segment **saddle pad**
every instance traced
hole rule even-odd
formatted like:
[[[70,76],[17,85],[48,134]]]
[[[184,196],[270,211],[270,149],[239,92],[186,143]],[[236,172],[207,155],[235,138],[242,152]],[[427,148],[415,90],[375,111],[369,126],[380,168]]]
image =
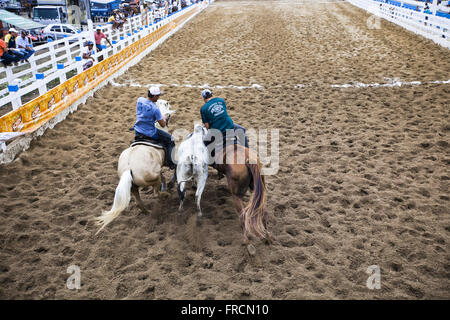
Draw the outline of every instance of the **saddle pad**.
[[[160,149],[164,149],[164,147],[160,145],[153,143],[145,141],[137,141],[135,142],[134,142],[129,146],[133,147],[139,145],[144,145],[157,148]]]

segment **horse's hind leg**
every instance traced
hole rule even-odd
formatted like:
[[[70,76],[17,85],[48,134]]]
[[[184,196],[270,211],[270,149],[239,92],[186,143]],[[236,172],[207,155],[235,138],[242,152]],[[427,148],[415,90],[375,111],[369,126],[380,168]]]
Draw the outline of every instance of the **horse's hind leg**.
[[[183,205],[185,197],[186,192],[185,190],[185,186],[186,182],[185,181],[181,181],[183,182],[180,182],[177,189],[180,201],[179,209],[178,209],[180,214],[181,213],[183,209]]]
[[[199,177],[198,187],[196,191],[196,199],[198,212],[197,219],[197,224],[199,227],[202,223],[202,217],[201,204],[200,206],[201,201],[201,197],[206,184],[207,176],[207,171],[205,176],[205,174]]]
[[[177,168],[175,168],[174,173],[171,179],[167,185],[167,189],[170,190],[173,188],[177,179]]]
[[[242,213],[244,209],[243,204],[241,199],[238,195],[232,194],[233,201],[237,212],[238,212],[240,220],[241,227],[244,232],[244,236],[243,241],[244,244],[247,244],[249,240],[247,234],[245,233],[245,229],[243,217]]]
[[[238,211],[240,215],[240,219],[241,227],[244,233],[243,237],[243,241],[242,244],[245,245],[250,256],[254,256],[256,253],[256,249],[253,245],[249,243],[249,239],[247,234],[245,230],[244,220],[242,214],[242,213],[244,209],[242,200],[238,195],[232,194],[232,195],[236,210]]]
[[[148,214],[148,212],[145,207],[140,197],[139,191],[139,187],[133,183],[132,186],[131,191],[135,198],[138,206],[144,214]]]
[[[165,199],[167,199],[169,197],[169,193],[166,190],[166,182],[165,178],[161,173],[160,180],[160,190],[159,197]]]
[[[160,197],[161,193],[162,186],[161,179],[162,178],[157,178],[159,179],[152,184],[153,191],[156,197]]]
[[[200,194],[196,196],[197,208],[198,209],[197,218],[196,222],[197,226],[201,226],[202,224],[202,213],[200,204],[201,200],[201,192]]]

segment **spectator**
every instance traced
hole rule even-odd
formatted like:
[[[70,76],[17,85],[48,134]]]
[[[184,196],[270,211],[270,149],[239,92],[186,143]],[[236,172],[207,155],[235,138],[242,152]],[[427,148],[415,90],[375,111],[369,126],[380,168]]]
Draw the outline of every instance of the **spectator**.
[[[123,20],[122,22],[119,15],[118,16],[118,11],[116,8],[113,12],[113,14],[108,20],[108,22],[113,24],[112,28],[115,29],[121,28],[123,24]]]
[[[96,33],[94,34],[96,46],[98,52],[102,50],[101,41],[103,39],[105,39],[109,44],[112,48],[112,45],[110,41],[104,33],[102,33],[100,28],[97,28]]]
[[[21,50],[20,49],[16,49],[16,40],[18,33],[14,28],[10,28],[9,32],[5,37],[5,42],[9,50],[9,53],[13,55],[18,57],[20,61],[21,60],[24,61],[25,53],[21,52]]]
[[[113,10],[115,11],[115,23],[117,24],[117,28],[122,28],[122,27],[125,22],[123,14],[122,15],[118,9]]]
[[[169,13],[169,4],[167,0],[164,4],[165,15],[166,17]]]
[[[23,30],[21,33],[21,36],[16,39],[16,43],[17,47],[24,55],[22,59],[26,61],[26,62],[30,62],[28,60],[35,52],[32,48],[30,41],[27,36],[27,32]]]
[[[88,60],[83,66],[83,71],[93,66],[95,60],[92,56],[93,51],[93,43],[92,41],[88,41],[87,44],[87,48],[84,49],[82,56],[82,58]]]
[[[114,13],[109,17],[107,22],[109,23],[113,23],[114,25],[115,19],[115,13]],[[114,26],[113,27],[114,29]]]
[[[3,39],[5,35],[1,34],[0,43],[0,60],[3,64],[6,67],[11,65],[11,63],[15,63],[13,64],[17,65],[20,58],[10,53],[8,48],[6,44]]]
[[[4,41],[7,45],[11,37],[14,32],[17,33],[17,32],[14,28],[10,28],[8,32],[4,37]]]
[[[122,25],[127,22],[127,18],[126,20],[127,15],[125,13],[126,11],[122,9],[123,10],[119,10],[118,13],[119,18],[122,24]]]

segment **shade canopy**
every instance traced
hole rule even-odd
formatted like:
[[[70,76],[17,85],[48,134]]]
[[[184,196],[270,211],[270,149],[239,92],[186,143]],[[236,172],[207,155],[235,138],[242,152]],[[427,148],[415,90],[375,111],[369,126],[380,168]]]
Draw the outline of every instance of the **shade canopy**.
[[[24,30],[28,30],[45,27],[45,25],[41,24],[29,19],[20,16],[12,13],[8,11],[0,9],[0,21],[12,25],[17,28],[20,29]]]

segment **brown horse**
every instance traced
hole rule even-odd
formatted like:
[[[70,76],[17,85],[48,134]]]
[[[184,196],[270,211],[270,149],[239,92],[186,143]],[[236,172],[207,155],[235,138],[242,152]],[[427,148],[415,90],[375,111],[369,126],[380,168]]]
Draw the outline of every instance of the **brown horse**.
[[[266,201],[266,192],[264,178],[261,174],[261,164],[253,151],[241,145],[235,144],[226,146],[224,150],[217,153],[216,159],[223,159],[222,164],[216,164],[215,167],[218,171],[226,176],[228,186],[232,195],[236,210],[240,216],[241,226],[244,233],[244,244],[248,244],[248,236],[251,235],[264,239],[271,243],[271,236],[267,229],[267,214],[265,209]],[[248,204],[244,207],[242,198],[249,188],[252,192],[251,197]]]

